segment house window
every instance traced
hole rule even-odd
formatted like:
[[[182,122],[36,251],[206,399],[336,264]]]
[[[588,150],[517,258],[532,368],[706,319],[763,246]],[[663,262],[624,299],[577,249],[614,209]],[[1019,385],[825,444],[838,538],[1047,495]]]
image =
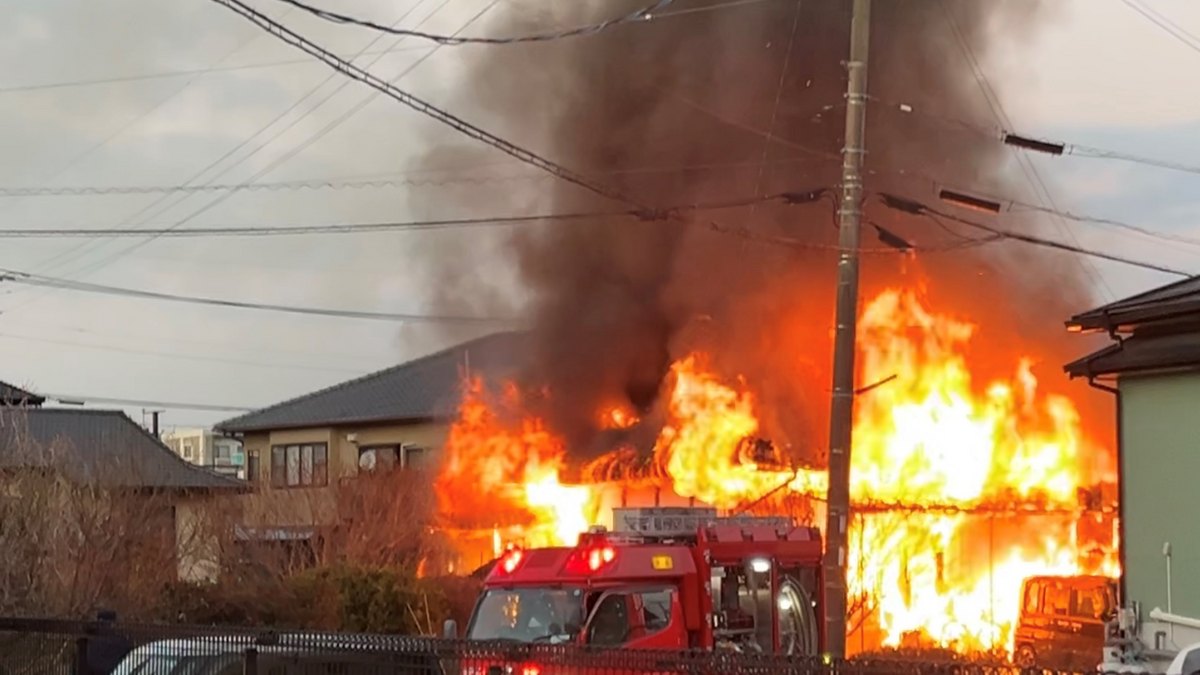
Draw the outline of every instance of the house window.
[[[383,472],[392,470],[397,465],[398,446],[392,445],[385,446],[359,446],[359,460],[358,464],[360,471],[372,472],[376,471]]]
[[[252,450],[247,452],[246,457],[246,480],[252,482],[256,482],[260,479],[259,470],[260,472],[259,454],[257,450]]]
[[[401,464],[403,468],[412,469],[416,469],[425,468],[429,457],[429,448],[415,445],[404,445],[402,448]]]
[[[182,445],[183,449],[183,457],[189,461],[194,459],[194,444],[190,441],[184,441]]]
[[[215,446],[216,462],[218,464],[230,464],[231,460],[231,450],[229,445],[225,444],[218,444]]]
[[[305,444],[301,445],[272,446],[271,487],[282,488],[324,486],[328,484],[328,452],[326,444]]]

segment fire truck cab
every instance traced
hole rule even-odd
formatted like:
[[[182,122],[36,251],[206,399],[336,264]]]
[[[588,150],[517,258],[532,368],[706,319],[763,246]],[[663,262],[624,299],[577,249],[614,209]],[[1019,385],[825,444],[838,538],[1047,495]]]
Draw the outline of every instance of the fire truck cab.
[[[490,571],[467,628],[466,639],[554,644],[572,643],[635,649],[725,649],[737,651],[818,654],[823,647],[820,601],[822,542],[818,531],[782,517],[719,517],[713,508],[616,508],[613,531],[597,527],[580,536],[577,546],[507,551]]]

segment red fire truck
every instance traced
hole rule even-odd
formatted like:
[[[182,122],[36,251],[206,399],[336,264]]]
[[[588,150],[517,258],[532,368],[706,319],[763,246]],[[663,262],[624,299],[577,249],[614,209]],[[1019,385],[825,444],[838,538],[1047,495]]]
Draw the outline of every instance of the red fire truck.
[[[824,643],[820,604],[822,541],[818,530],[782,517],[719,517],[713,508],[616,508],[613,529],[595,528],[580,536],[577,546],[511,550],[498,560],[488,576],[466,631],[467,639],[534,644],[585,644],[636,649],[724,649],[742,652],[819,654]]]

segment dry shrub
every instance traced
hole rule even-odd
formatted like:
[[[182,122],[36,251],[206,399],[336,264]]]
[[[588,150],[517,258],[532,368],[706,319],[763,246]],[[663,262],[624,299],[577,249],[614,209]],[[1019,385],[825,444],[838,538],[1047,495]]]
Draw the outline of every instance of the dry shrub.
[[[434,499],[431,476],[419,470],[369,471],[322,489],[263,491],[251,494],[170,491],[144,488],[136,467],[120,456],[107,456],[101,468],[79,460],[81,454],[64,442],[40,443],[28,431],[26,416],[17,409],[0,409],[0,572],[0,614],[83,618],[102,608],[116,609],[126,619],[233,625],[252,625],[412,634],[439,634],[445,617],[467,620],[479,582],[434,577],[450,568],[446,540],[433,529]]]
[[[164,598],[158,619],[203,624],[236,624],[403,634],[440,634],[444,619],[453,618],[464,625],[478,595],[479,581],[441,575],[453,558],[448,541],[433,528],[435,502],[430,476],[421,470],[395,470],[362,473],[327,490],[294,490],[284,494],[247,495],[258,501],[249,509],[221,508],[219,499],[192,518],[192,547],[220,552],[220,583],[183,583],[174,585]],[[246,510],[255,514],[255,522],[288,522],[287,528],[241,528]],[[306,539],[285,539],[299,531]],[[336,517],[315,517],[329,514],[332,502]],[[255,529],[256,537],[245,536],[249,529]]]
[[[71,447],[62,442],[41,444],[28,435],[21,410],[1,409],[0,418],[0,542],[0,615],[82,616],[104,606],[137,616],[155,605],[162,587],[175,577],[175,545],[171,494],[139,487],[135,468],[117,457],[101,469],[81,465]]]
[[[440,635],[444,620],[454,618],[460,626],[467,622],[479,589],[477,581],[456,577],[418,578],[411,569],[338,564],[297,573],[267,587],[251,588],[223,585],[205,586],[182,584],[172,587],[164,597],[164,607],[171,607],[175,613],[155,617],[160,620],[207,625],[237,625],[409,635]]]
[[[436,505],[432,476],[428,471],[412,469],[361,473],[357,478],[343,482],[339,487],[338,512],[339,522],[331,542],[334,546],[323,551],[322,562],[326,564],[347,563],[358,565],[395,566],[415,570],[422,566],[436,570],[444,569],[444,560],[448,554],[433,528]]]

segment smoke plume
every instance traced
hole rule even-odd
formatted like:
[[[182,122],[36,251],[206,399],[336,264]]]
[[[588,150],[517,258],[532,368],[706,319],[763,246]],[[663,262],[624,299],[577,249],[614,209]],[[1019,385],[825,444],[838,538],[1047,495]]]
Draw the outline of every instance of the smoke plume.
[[[726,201],[782,192],[827,188],[835,197],[840,175],[850,0],[782,0],[695,11],[724,1],[680,3],[653,21],[620,27],[593,37],[479,51],[450,105],[480,111],[506,136],[653,207]],[[532,297],[534,363],[527,376],[550,387],[545,414],[581,456],[598,451],[595,412],[602,405],[625,402],[650,411],[671,360],[702,347],[726,377],[743,377],[759,404],[765,435],[805,462],[821,463],[827,427],[836,253],[835,203],[829,199],[806,205],[767,203],[700,214],[683,222],[608,220],[557,223],[515,232],[507,249]],[[986,194],[1020,196],[1025,184],[1015,178],[1007,149],[946,119],[996,126],[974,64],[984,62],[990,45],[1026,38],[1046,18],[1033,2],[895,0],[873,3],[866,189],[933,203],[936,193],[929,179]],[[1018,357],[1034,351],[1045,381],[1060,382],[1060,365],[1079,349],[1065,338],[1060,320],[1090,302],[1079,264],[1053,252],[1011,244],[945,250],[949,244],[982,233],[889,210],[872,199],[865,220],[918,245],[916,259],[885,251],[872,224],[863,230],[862,292],[866,298],[890,285],[925,285],[935,310],[968,317],[979,325],[980,350],[969,356],[981,375],[1010,375]],[[572,26],[633,10],[642,0],[601,3],[555,3],[553,25]],[[565,183],[549,183],[557,212],[620,206]],[[436,272],[450,278],[463,273],[448,255],[437,262]],[[527,30],[517,17],[492,32]],[[781,245],[770,238],[792,239],[801,245]],[[901,102],[918,113],[906,114],[893,105]]]

